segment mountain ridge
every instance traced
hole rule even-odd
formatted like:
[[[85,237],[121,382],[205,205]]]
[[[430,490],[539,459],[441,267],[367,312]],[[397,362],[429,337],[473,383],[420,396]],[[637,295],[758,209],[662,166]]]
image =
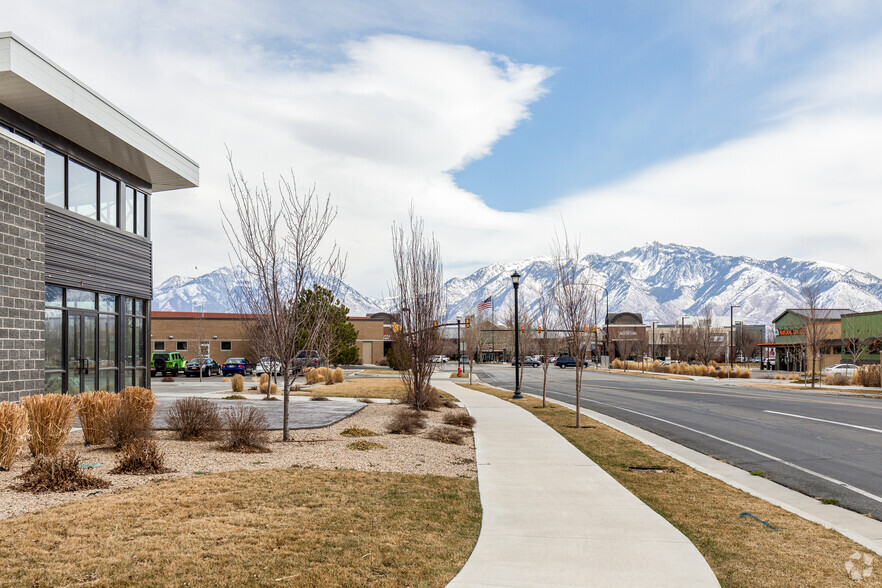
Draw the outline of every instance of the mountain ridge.
[[[799,288],[805,283],[819,288],[821,305],[864,311],[882,308],[882,278],[838,264],[785,257],[769,261],[750,257],[719,255],[700,247],[652,242],[606,256],[591,252],[580,259],[585,268],[581,272],[582,279],[598,286],[598,317],[601,321],[606,308],[604,289],[609,291],[609,312],[629,311],[641,313],[646,321],[673,323],[680,317],[698,315],[708,306],[715,315],[729,314],[729,305],[738,305],[737,320],[765,325],[786,308],[803,306]],[[509,312],[513,302],[513,290],[510,275],[515,268],[522,276],[518,298],[528,313],[536,314],[539,296],[547,296],[554,281],[554,270],[551,256],[535,256],[516,262],[496,262],[478,269],[468,275],[450,278],[444,284],[448,317],[474,313],[478,303],[492,296],[497,321]],[[197,277],[171,276],[155,289],[153,310],[196,310],[203,307],[210,312],[233,312],[226,289],[233,271],[229,268],[220,269]],[[339,294],[353,316],[392,310],[393,299],[374,299],[364,296],[344,283]]]

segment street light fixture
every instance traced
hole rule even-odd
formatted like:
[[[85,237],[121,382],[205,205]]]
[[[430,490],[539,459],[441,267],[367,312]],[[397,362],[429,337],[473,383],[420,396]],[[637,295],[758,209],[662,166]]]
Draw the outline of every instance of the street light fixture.
[[[728,377],[731,378],[731,374],[733,365],[734,347],[734,308],[740,308],[740,305],[730,305],[730,326],[729,349],[729,370]]]
[[[520,389],[520,372],[518,364],[520,359],[519,348],[519,322],[518,299],[518,292],[519,282],[521,277],[516,269],[511,275],[514,291],[514,312],[515,318],[514,322],[515,334],[515,391],[512,399],[523,399]]]
[[[606,304],[605,327],[605,351],[608,358],[608,370],[611,366],[609,359],[609,348],[610,344],[609,339],[609,327],[608,323],[609,317],[609,294],[608,289],[598,284],[586,284],[586,285],[602,289],[605,293]]]

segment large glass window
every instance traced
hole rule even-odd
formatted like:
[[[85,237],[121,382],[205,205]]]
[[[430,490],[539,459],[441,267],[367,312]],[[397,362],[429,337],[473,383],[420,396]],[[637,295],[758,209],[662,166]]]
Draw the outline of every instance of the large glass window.
[[[117,181],[102,175],[100,179],[100,201],[99,220],[104,223],[117,227],[117,211],[118,185]]]
[[[146,236],[146,194],[139,192],[137,194],[136,225],[136,233],[142,236]]]
[[[95,310],[96,306],[96,295],[94,292],[71,289],[67,289],[67,302],[66,306],[74,308]]]
[[[125,191],[125,218],[124,229],[129,232],[135,233],[135,190],[127,185]]]
[[[45,305],[59,307],[63,306],[63,288],[56,286],[47,285],[45,288]]]
[[[45,155],[44,180],[44,192],[45,202],[51,204],[62,207],[65,207],[65,163],[64,156],[47,148]]]
[[[116,331],[117,318],[115,315],[101,314],[99,318],[98,328],[99,332],[98,342],[99,350],[99,368],[115,367],[117,362]]]
[[[46,317],[45,332],[46,349],[45,352],[45,368],[47,371],[52,370],[64,370],[63,353],[63,311],[60,309],[47,308],[45,312]]]
[[[95,219],[97,218],[97,192],[98,176],[97,172],[69,159],[68,164],[68,209],[84,216]]]

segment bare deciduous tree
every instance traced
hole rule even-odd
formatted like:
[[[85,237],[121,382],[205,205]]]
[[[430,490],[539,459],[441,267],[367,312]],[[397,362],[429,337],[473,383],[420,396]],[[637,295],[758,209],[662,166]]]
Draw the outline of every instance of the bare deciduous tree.
[[[568,351],[575,359],[576,408],[580,407],[582,383],[585,362],[590,343],[586,327],[591,319],[593,292],[588,279],[582,275],[586,267],[580,256],[578,242],[571,242],[564,227],[562,239],[559,234],[552,244],[552,261],[555,277],[552,294],[557,310],[561,328],[564,332]],[[576,410],[576,427],[581,427],[580,410]]]
[[[431,394],[430,380],[434,370],[432,356],[439,353],[441,343],[438,331],[433,327],[434,321],[440,318],[444,307],[442,295],[443,271],[439,244],[435,238],[424,234],[423,221],[417,217],[411,207],[408,225],[393,225],[392,235],[393,255],[395,267],[395,282],[392,287],[392,293],[399,303],[402,333],[399,338],[400,354],[408,356],[410,365],[402,373],[401,377],[404,384],[408,403],[418,410],[431,408],[439,400]]]
[[[706,365],[716,358],[721,354],[724,347],[725,336],[723,332],[713,326],[713,315],[711,307],[706,307],[691,331],[694,336],[694,349],[695,355],[700,362]]]
[[[543,359],[541,366],[543,373],[542,400],[542,408],[546,407],[546,393],[548,369],[550,365],[549,359],[557,345],[557,341],[553,336],[553,332],[556,328],[556,318],[553,312],[552,305],[553,301],[543,294],[537,300],[538,313],[537,322],[542,331],[538,336],[536,341],[540,354]]]
[[[822,348],[832,332],[829,323],[830,311],[822,308],[820,302],[820,287],[803,284],[801,290],[805,305],[800,315],[801,321],[799,337],[806,361],[811,363],[811,387],[815,388],[816,366],[817,362],[820,357]]]
[[[736,343],[740,348],[742,356],[748,361],[755,356],[759,347],[759,344],[763,342],[763,331],[759,329],[747,326],[742,323],[736,334],[737,339]]]
[[[232,154],[228,152],[229,182],[234,208],[229,215],[222,209],[224,231],[230,243],[234,265],[233,284],[229,287],[233,304],[241,314],[251,315],[249,320],[243,320],[243,330],[254,346],[282,365],[284,398],[283,409],[283,440],[289,440],[289,394],[291,378],[289,363],[298,350],[298,335],[303,329],[307,314],[293,311],[302,307],[301,297],[310,285],[328,280],[332,283],[343,275],[346,260],[334,242],[323,255],[320,250],[338,211],[331,204],[330,197],[318,197],[314,187],[306,191],[299,191],[292,171],[290,180],[280,176],[276,201],[265,180],[256,188],[252,188],[233,162]],[[315,341],[311,337],[306,348],[311,348]]]

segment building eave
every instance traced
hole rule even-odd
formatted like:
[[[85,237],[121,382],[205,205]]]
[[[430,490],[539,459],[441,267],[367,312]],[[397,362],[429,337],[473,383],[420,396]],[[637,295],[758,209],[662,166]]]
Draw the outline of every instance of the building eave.
[[[0,103],[149,183],[154,192],[196,187],[199,182],[199,165],[9,31],[0,32]]]

